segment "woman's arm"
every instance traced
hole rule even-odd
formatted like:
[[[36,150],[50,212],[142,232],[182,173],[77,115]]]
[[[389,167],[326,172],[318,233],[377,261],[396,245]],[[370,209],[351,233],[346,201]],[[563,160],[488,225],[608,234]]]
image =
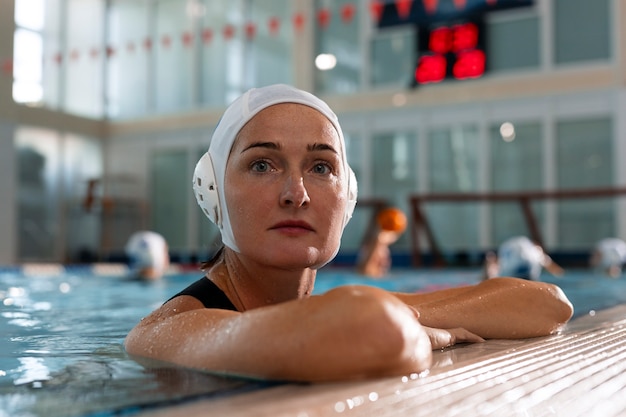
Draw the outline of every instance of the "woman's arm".
[[[235,375],[268,379],[319,381],[398,375],[423,371],[431,365],[431,346],[427,333],[418,321],[416,311],[385,291],[372,287],[350,286],[334,289],[322,295],[251,310],[241,313],[215,309],[207,309],[195,298],[187,296],[176,297],[139,323],[126,337],[125,346],[129,354],[165,361],[188,367]]]
[[[506,339],[535,337],[549,335],[559,330],[573,315],[573,307],[561,289],[551,284],[506,277],[489,279],[473,286],[449,289],[428,294],[394,294],[399,298],[419,311],[421,323],[425,326],[446,329],[461,327],[483,338],[502,338]]]

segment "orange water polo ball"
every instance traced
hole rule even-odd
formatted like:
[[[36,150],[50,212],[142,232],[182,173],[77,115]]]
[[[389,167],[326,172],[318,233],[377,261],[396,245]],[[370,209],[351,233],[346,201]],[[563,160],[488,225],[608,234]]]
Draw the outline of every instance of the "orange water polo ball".
[[[392,231],[400,233],[406,229],[407,225],[407,219],[404,213],[400,210],[396,208],[387,208],[380,211],[377,215],[377,222],[379,226],[382,230],[388,231]]]

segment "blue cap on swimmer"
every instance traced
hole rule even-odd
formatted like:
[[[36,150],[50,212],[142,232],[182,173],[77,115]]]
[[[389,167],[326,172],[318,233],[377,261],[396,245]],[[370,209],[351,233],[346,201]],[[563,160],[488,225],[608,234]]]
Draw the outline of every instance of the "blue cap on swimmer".
[[[230,222],[224,194],[224,180],[227,160],[231,149],[238,134],[245,124],[263,109],[276,104],[287,103],[294,103],[306,105],[322,113],[334,126],[339,136],[344,167],[348,177],[348,196],[344,219],[344,228],[351,217],[356,204],[357,190],[357,183],[356,178],[347,161],[344,137],[337,116],[324,101],[309,93],[284,84],[278,84],[249,90],[230,104],[220,120],[213,134],[208,152],[204,154],[197,164],[193,175],[193,188],[198,203],[207,217],[221,229],[222,240],[225,245],[235,251],[239,252]]]

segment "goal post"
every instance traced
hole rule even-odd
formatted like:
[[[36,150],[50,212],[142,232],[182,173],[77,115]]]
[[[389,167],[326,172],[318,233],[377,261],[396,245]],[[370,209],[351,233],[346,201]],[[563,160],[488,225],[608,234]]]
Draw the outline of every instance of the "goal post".
[[[414,267],[424,265],[420,240],[425,241],[433,258],[434,266],[446,266],[445,258],[433,231],[433,227],[423,206],[428,203],[457,203],[482,202],[493,203],[502,202],[518,204],[522,213],[529,238],[542,247],[546,247],[532,203],[539,201],[551,200],[586,199],[626,196],[626,188],[616,187],[608,187],[604,188],[567,189],[555,190],[518,191],[471,193],[444,193],[414,194],[409,196],[409,204],[411,211],[410,234],[411,256]]]

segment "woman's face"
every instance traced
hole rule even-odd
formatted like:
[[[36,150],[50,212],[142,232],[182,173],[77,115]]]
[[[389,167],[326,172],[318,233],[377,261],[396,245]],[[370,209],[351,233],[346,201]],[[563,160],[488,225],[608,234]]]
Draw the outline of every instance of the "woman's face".
[[[347,197],[347,177],[342,161],[341,148],[338,134],[331,122],[319,112],[305,105],[287,103],[271,106],[261,111],[244,126],[234,143],[227,164],[225,178],[225,197],[235,240],[241,254],[263,264],[288,269],[310,267],[315,268],[327,263],[335,253],[340,242]]]

